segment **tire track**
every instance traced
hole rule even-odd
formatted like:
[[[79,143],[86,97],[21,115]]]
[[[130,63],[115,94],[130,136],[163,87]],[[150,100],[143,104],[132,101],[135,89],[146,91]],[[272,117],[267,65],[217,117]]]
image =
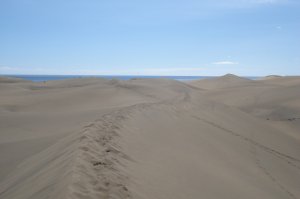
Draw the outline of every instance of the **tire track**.
[[[282,184],[264,167],[262,165],[257,155],[257,148],[258,148],[272,155],[273,155],[289,164],[290,165],[300,170],[300,166],[291,161],[300,162],[300,160],[296,158],[265,146],[245,136],[239,134],[233,131],[223,127],[215,123],[199,117],[194,115],[191,116],[196,119],[206,123],[225,132],[229,133],[229,134],[249,143],[252,147],[252,151],[251,151],[254,156],[256,165],[261,169],[266,176],[292,199],[297,199],[295,195],[292,193]]]

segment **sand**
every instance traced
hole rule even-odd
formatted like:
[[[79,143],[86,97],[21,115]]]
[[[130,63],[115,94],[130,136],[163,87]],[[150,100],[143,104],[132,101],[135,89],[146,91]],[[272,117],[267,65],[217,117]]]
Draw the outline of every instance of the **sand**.
[[[185,82],[163,79],[135,79],[124,81],[93,78],[85,78],[35,83],[18,79],[0,77],[0,199],[84,199],[115,198],[170,199],[221,198],[228,199],[253,198],[276,199],[288,198],[295,199],[300,197],[300,77],[269,77],[255,81],[229,74],[218,78]]]

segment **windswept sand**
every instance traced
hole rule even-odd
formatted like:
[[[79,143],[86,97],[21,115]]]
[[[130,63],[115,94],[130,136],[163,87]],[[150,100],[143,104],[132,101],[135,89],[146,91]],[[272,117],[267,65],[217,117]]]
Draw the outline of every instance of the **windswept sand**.
[[[18,79],[0,77],[0,199],[99,199],[103,198],[124,199],[193,199],[197,198],[214,199],[249,199],[258,198],[269,199],[300,199],[300,77],[275,77],[255,81],[231,75],[218,78],[185,82],[163,79],[133,79],[128,81],[87,78],[35,83]]]

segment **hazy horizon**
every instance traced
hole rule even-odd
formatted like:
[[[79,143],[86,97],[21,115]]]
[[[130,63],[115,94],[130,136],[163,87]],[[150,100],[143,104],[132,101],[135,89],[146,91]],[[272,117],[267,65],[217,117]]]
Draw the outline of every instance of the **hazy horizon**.
[[[117,76],[121,76],[144,77],[169,77],[217,77],[229,75],[232,75],[244,77],[259,77],[276,76],[289,77],[296,76],[300,76],[300,75],[296,74],[292,75],[283,75],[277,74],[257,75],[240,75],[232,73],[225,73],[217,75],[204,75],[206,74],[196,75],[191,74],[187,75],[171,75],[165,74],[159,75],[161,74],[153,75],[133,74],[134,75],[128,74],[58,74],[60,73],[54,74],[46,74],[40,73],[42,74],[20,73],[21,74],[15,73],[0,73],[0,76],[88,76],[86,77],[93,76],[106,76],[110,77]]]

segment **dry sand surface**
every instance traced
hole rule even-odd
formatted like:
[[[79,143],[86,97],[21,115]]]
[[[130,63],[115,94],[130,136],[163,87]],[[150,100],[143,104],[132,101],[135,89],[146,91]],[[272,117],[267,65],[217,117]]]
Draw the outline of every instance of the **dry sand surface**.
[[[163,79],[135,79],[124,81],[86,78],[35,83],[13,78],[0,77],[0,199],[99,199],[104,198],[123,199],[127,198],[140,199],[252,199],[256,198],[271,199],[296,199],[300,197],[300,77],[280,77],[276,76],[254,81],[232,75],[228,75],[218,78],[185,82]]]

